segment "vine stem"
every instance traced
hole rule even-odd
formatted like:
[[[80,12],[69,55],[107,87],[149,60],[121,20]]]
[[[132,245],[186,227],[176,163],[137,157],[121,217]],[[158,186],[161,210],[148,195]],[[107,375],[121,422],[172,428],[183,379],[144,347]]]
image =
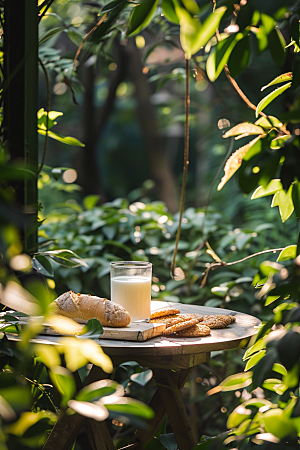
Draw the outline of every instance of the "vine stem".
[[[171,266],[171,274],[173,278],[175,273],[176,258],[178,249],[178,245],[180,237],[182,219],[184,207],[186,188],[187,177],[189,161],[189,120],[190,98],[189,71],[189,59],[186,58],[185,63],[186,74],[185,95],[185,136],[184,155],[184,159],[183,176],[181,193],[180,204],[179,220],[175,244]]]
[[[247,256],[239,260],[238,260],[231,262],[226,262],[221,260],[217,262],[211,263],[207,266],[207,269],[205,270],[201,284],[202,288],[206,283],[207,278],[210,270],[214,270],[217,267],[225,267],[230,266],[241,263],[251,258],[262,255],[268,253],[275,253],[284,250],[284,248],[277,248],[275,249],[270,249],[255,253]]]

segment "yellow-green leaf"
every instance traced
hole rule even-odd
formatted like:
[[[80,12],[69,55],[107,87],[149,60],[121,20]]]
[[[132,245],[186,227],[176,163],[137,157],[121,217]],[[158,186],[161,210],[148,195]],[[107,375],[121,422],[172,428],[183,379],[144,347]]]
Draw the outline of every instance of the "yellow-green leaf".
[[[288,72],[288,73],[283,74],[279,76],[278,76],[269,83],[261,88],[261,92],[262,91],[269,87],[273,85],[292,80],[293,76],[292,72]]]
[[[254,139],[244,146],[235,151],[230,157],[227,161],[225,165],[224,170],[225,173],[221,181],[218,186],[217,190],[221,190],[222,188],[226,183],[234,174],[239,168],[241,166],[243,158],[252,146],[260,139],[265,135],[259,135]]]
[[[238,124],[224,134],[223,137],[224,138],[235,136],[242,134],[245,136],[250,135],[261,135],[265,134],[264,130],[261,127],[251,123],[246,122]]]
[[[257,106],[256,111],[256,117],[258,117],[259,113],[266,107],[276,98],[280,95],[291,86],[292,83],[290,82],[276,89],[269,94],[261,100]]]
[[[280,253],[277,259],[277,261],[284,261],[288,260],[295,259],[297,255],[297,245],[292,245],[285,247]]]
[[[254,192],[251,197],[251,200],[254,199],[260,198],[265,196],[272,195],[281,190],[282,190],[282,184],[280,179],[273,179],[273,181],[272,179],[266,188],[262,187],[264,186],[259,186]]]

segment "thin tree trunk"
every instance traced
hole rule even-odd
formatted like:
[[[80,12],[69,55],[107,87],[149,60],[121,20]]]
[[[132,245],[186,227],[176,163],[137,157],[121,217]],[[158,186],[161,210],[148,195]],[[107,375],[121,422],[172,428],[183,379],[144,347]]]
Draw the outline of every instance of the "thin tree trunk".
[[[165,202],[170,212],[175,213],[178,209],[178,196],[177,189],[167,156],[162,135],[159,128],[154,106],[151,102],[151,92],[149,84],[146,77],[143,73],[143,69],[140,55],[134,41],[130,40],[127,45],[129,60],[128,65],[130,78],[133,82],[136,90],[137,108],[137,113],[144,139],[145,148],[152,176],[157,188],[157,195],[161,200]]]

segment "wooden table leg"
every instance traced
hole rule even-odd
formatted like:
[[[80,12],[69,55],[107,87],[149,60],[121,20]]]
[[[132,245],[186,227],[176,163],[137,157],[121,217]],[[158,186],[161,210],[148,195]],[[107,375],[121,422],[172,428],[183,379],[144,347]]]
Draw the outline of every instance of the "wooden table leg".
[[[169,419],[176,439],[179,450],[192,450],[197,444],[187,412],[178,387],[175,374],[171,370],[159,369],[154,369],[154,376],[158,385],[158,392]]]
[[[146,430],[142,429],[138,429],[135,433],[132,443],[128,448],[133,448],[132,446],[139,450],[142,450],[145,444],[154,437],[158,429],[166,414],[166,409],[162,399],[160,390],[158,389],[154,395],[151,401],[149,406],[154,410],[155,415],[153,419],[149,421],[149,425]],[[173,376],[175,385],[178,392],[181,390],[189,376],[193,368],[187,368],[189,369],[184,369],[180,372],[171,372]],[[166,370],[162,370],[162,372],[170,372]],[[154,372],[155,375],[157,369]],[[160,382],[156,380],[158,383]]]
[[[114,445],[111,439],[105,422],[98,422],[91,419],[87,419],[83,416],[77,414],[69,416],[63,410],[57,422],[51,432],[46,442],[43,447],[43,450],[68,450],[70,446],[75,439],[81,427],[85,424],[87,429],[87,433],[93,450],[114,450]],[[107,374],[98,367],[97,366],[93,366],[84,384],[84,386],[88,385],[96,381],[107,378]],[[79,390],[80,388],[79,377],[76,377],[76,383]]]

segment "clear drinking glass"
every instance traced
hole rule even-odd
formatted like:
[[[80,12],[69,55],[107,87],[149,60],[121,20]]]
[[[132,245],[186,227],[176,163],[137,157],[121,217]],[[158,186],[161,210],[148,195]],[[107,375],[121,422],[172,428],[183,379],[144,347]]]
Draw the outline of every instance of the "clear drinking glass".
[[[121,305],[129,312],[132,321],[138,321],[150,319],[151,286],[152,274],[152,264],[148,262],[134,261],[110,262],[111,270],[111,300]]]

